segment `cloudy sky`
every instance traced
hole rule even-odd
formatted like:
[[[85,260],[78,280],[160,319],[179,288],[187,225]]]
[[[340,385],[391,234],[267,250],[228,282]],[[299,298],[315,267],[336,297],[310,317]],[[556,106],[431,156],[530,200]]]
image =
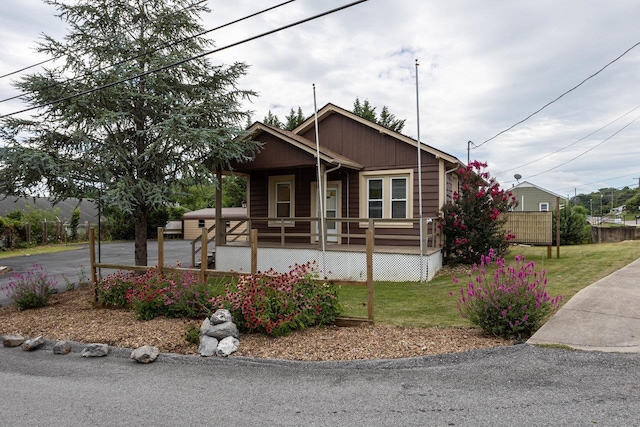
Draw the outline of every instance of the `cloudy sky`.
[[[252,67],[240,84],[260,94],[247,108],[254,111],[254,120],[262,120],[269,110],[283,119],[292,107],[301,107],[306,115],[313,114],[313,83],[317,89],[318,108],[329,102],[351,110],[355,98],[366,99],[379,110],[385,105],[399,118],[406,118],[405,135],[417,137],[415,60],[419,59],[420,140],[466,162],[468,141],[475,143],[469,158],[488,162],[490,171],[507,189],[515,183],[514,175],[562,195],[584,194],[605,187],[638,186],[640,167],[640,46],[617,58],[640,41],[637,19],[640,15],[640,2],[629,0],[551,0],[523,1],[501,0],[481,2],[470,0],[370,0],[345,10],[212,55],[211,60],[216,63],[246,62]],[[0,18],[0,75],[46,59],[33,51],[41,32],[61,38],[66,26],[54,16],[55,10],[38,0],[4,0]],[[210,35],[219,48],[349,3],[350,0],[297,0],[272,12]],[[205,28],[212,28],[279,3],[284,0],[208,0],[211,13],[202,17]],[[522,120],[614,61],[606,69],[529,119],[491,141],[484,142]],[[0,79],[0,100],[16,94],[10,85],[11,77]],[[24,108],[18,101],[0,103],[0,116]]]

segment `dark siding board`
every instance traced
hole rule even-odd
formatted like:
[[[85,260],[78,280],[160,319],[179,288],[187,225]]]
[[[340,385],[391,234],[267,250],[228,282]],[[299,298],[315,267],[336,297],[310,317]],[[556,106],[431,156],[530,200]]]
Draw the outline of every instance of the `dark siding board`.
[[[265,133],[261,133],[256,139],[264,144],[260,151],[254,160],[250,162],[234,165],[234,169],[240,171],[246,171],[260,169],[287,168],[291,168],[299,166],[314,166],[316,163],[315,156],[300,149],[270,134]]]

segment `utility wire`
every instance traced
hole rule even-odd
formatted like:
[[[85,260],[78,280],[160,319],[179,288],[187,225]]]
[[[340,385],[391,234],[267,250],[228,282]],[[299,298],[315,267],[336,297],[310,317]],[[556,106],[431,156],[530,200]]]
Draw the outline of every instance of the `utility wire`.
[[[55,56],[54,58],[50,58],[15,71],[5,74],[0,76],[0,79],[13,75],[26,70],[43,64],[52,61],[56,59]],[[174,13],[180,12],[188,9],[197,5],[204,3],[209,0],[202,0],[196,3],[195,3],[173,12]],[[0,103],[10,99],[14,99],[17,97],[13,97],[15,98],[11,98],[4,100],[0,101]],[[24,95],[20,95],[16,96],[19,97]]]
[[[620,59],[629,52],[640,44],[639,41],[616,58],[607,64],[596,72],[590,76],[586,78],[577,85],[562,94],[556,98],[518,122],[506,129],[498,133],[492,137],[486,140],[481,143],[474,146],[474,148],[478,148],[482,146],[488,142],[493,140],[499,136],[509,131],[520,124],[526,121],[563,97],[576,89],[581,86],[586,82],[599,74],[608,67]]]
[[[0,119],[48,106],[57,103],[72,99],[104,89],[135,79],[165,70],[185,63],[200,58],[267,36],[302,24],[334,13],[368,1],[369,0],[360,0],[332,9],[272,30],[265,32],[222,47],[207,51],[173,63],[125,78],[88,90],[72,95],[14,112],[0,116]]]
[[[615,177],[601,180],[589,183],[571,186],[572,187],[566,187],[559,190],[556,192],[562,191],[569,190],[586,186],[605,182],[617,179],[624,178],[634,175],[635,175],[639,174],[637,172],[629,174]],[[625,186],[621,187],[619,188],[625,188],[623,187]]]
[[[0,79],[16,74],[34,67],[53,61],[56,58],[50,58],[37,63],[20,69],[0,76]],[[0,101],[0,102],[4,102],[2,101]]]
[[[203,31],[193,35],[164,44],[160,45],[153,49],[142,53],[136,56],[116,62],[116,63],[87,72],[83,75],[75,78],[68,79],[62,82],[56,82],[39,89],[42,90],[46,90],[68,82],[80,80],[92,75],[97,72],[101,72],[156,52],[163,49],[168,48],[192,39],[212,32],[235,24],[275,9],[285,5],[297,1],[295,0],[289,0],[279,4],[262,10],[211,29]],[[1,103],[23,97],[28,94],[24,93],[0,100]],[[205,0],[190,6],[192,7],[207,0]]]
[[[625,117],[634,111],[640,108],[640,105],[633,109],[628,112],[605,125],[591,133],[564,147],[543,156],[524,164],[493,174],[496,176],[518,169],[524,167],[541,160],[566,149],[588,138],[606,128],[621,119]]]
[[[569,163],[581,157],[609,140],[618,134],[638,120],[640,119],[640,115],[630,122],[599,143],[571,159],[547,170],[524,178],[526,180],[538,176],[556,169]]]

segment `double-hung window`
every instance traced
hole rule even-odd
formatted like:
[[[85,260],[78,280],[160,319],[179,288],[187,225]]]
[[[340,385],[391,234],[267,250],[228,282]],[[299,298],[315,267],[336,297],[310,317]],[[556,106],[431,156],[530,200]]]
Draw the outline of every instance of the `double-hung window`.
[[[408,216],[407,207],[408,209],[407,191],[408,181],[406,177],[393,177],[390,179],[391,183],[391,190],[390,201],[391,205],[390,210],[391,214],[391,218],[407,218]]]
[[[368,178],[367,181],[367,218],[383,218],[383,200],[384,180],[381,178]]]
[[[283,175],[281,176],[269,176],[268,192],[268,215],[272,218],[295,218],[295,175]],[[281,222],[269,222],[269,225],[278,226]],[[294,225],[292,221],[287,221],[285,225]]]
[[[381,171],[362,172],[360,175],[361,189],[360,207],[361,206],[360,216],[366,218],[383,219],[387,218],[392,219],[405,219],[412,218],[413,203],[411,197],[411,186],[413,182],[413,172],[410,168],[405,170]],[[401,226],[405,223],[393,223],[385,224],[391,226]],[[384,226],[386,225],[381,223],[377,225]]]

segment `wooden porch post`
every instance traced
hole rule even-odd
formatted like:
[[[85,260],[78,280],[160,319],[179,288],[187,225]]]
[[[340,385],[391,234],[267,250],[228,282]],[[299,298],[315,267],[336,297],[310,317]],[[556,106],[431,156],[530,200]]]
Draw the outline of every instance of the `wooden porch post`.
[[[215,203],[215,240],[216,246],[224,245],[225,241],[225,235],[226,227],[224,226],[225,222],[222,216],[222,171],[219,166],[216,171],[216,178],[218,183],[215,194],[216,198]]]
[[[92,292],[94,301],[97,301],[96,285],[97,279],[95,260],[95,237],[93,228],[88,230],[89,245],[90,265],[90,270],[92,286]]]
[[[202,282],[204,283],[206,279],[206,270],[208,266],[208,231],[206,227],[202,228],[201,247],[201,262],[200,277]]]
[[[373,231],[370,227],[366,232],[366,247],[367,291],[367,304],[368,318],[372,323],[374,320],[374,300],[373,277],[373,259],[374,237]]]
[[[157,270],[158,274],[162,274],[164,261],[164,228],[162,227],[158,227],[157,232],[158,254],[158,263]]]
[[[257,266],[258,258],[257,260],[258,244],[258,229],[251,229],[250,232],[251,256],[251,274],[254,275],[257,273]]]

